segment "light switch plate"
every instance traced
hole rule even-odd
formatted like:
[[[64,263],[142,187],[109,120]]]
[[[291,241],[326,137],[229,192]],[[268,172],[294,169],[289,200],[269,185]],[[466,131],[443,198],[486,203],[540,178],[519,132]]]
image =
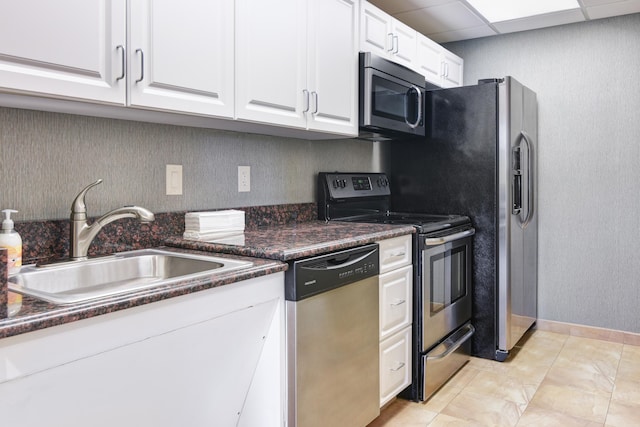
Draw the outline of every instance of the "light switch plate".
[[[250,166],[238,166],[238,192],[250,192]]]
[[[167,164],[166,167],[166,195],[183,195],[182,180],[182,165],[171,165]]]

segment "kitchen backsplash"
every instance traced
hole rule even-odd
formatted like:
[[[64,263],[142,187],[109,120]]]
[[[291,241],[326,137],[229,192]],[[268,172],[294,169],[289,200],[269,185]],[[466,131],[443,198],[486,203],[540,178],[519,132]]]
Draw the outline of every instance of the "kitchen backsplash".
[[[358,140],[311,141],[254,134],[120,120],[8,108],[0,108],[0,183],[0,209],[18,209],[15,221],[35,221],[68,218],[71,203],[81,189],[101,177],[104,183],[88,192],[86,201],[89,216],[99,216],[117,207],[137,204],[154,212],[170,212],[315,202],[316,175],[320,171],[352,170],[370,171],[377,166],[373,142]],[[166,196],[166,168],[168,164],[183,166],[183,195]],[[251,167],[250,192],[238,192],[238,169],[241,165]]]
[[[167,237],[181,235],[184,231],[184,211],[155,213],[155,221],[145,224],[129,218],[117,221],[107,225],[98,234],[89,248],[89,256],[104,255],[112,253],[161,246]],[[23,242],[23,265],[65,258],[69,256],[69,220],[52,220],[48,221],[34,221],[16,222],[15,228],[21,235]],[[317,219],[317,205],[313,203],[304,203],[234,208],[245,211],[245,228],[252,229],[267,226],[311,221]]]

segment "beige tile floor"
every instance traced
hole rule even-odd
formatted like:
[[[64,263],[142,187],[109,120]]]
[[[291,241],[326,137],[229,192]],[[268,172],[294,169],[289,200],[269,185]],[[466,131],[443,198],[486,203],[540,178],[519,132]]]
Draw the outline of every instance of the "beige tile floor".
[[[502,363],[478,358],[474,358],[465,366],[427,402],[419,403],[398,399],[383,409],[382,414],[367,427],[475,426],[560,427],[586,426],[591,427],[601,426],[614,427],[640,426],[640,346],[629,345],[538,330],[528,334],[514,350],[508,359]]]

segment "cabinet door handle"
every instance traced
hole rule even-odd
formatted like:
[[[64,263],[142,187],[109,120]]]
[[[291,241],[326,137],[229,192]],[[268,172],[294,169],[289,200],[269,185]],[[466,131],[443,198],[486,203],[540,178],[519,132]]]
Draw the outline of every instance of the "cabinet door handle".
[[[403,257],[406,255],[406,252],[402,251],[403,252],[396,252],[390,253],[388,254],[388,258],[392,258]]]
[[[400,362],[397,366],[396,368],[390,368],[390,371],[396,372],[403,368],[405,365],[405,363],[404,362]]]
[[[118,45],[117,47],[116,45],[116,50],[119,50],[121,54],[121,74],[120,76],[116,78],[116,81],[122,80],[125,76],[126,68],[126,54],[124,46],[120,45]]]
[[[448,63],[445,62],[444,67],[445,65],[445,77],[449,77],[449,70]]]
[[[136,54],[139,54],[140,58],[140,75],[139,79],[136,80],[136,84],[137,83],[141,82],[144,78],[144,54],[143,50],[138,48],[137,50],[136,48]]]
[[[395,46],[393,54],[398,54],[399,50],[399,40],[397,35],[394,35],[393,38]]]
[[[405,299],[397,299],[394,303],[390,303],[391,306],[398,306],[403,304],[407,302],[406,301]]]
[[[388,33],[388,37],[389,47],[387,50],[388,52],[393,53],[394,47],[394,37],[393,33]]]
[[[305,107],[302,112],[305,113],[309,112],[310,106],[309,92],[307,89],[303,89],[303,92]]]
[[[314,91],[310,93],[313,97],[314,103],[314,111],[311,113],[314,114],[314,115],[318,113],[318,93]]]

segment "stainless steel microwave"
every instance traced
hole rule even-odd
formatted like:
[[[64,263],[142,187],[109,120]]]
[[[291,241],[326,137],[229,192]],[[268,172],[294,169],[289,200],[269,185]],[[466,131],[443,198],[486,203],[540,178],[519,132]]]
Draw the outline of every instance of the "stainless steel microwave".
[[[361,138],[376,140],[391,139],[404,136],[425,136],[424,103],[426,83],[424,76],[412,70],[369,52],[360,52],[359,57],[359,129]]]

